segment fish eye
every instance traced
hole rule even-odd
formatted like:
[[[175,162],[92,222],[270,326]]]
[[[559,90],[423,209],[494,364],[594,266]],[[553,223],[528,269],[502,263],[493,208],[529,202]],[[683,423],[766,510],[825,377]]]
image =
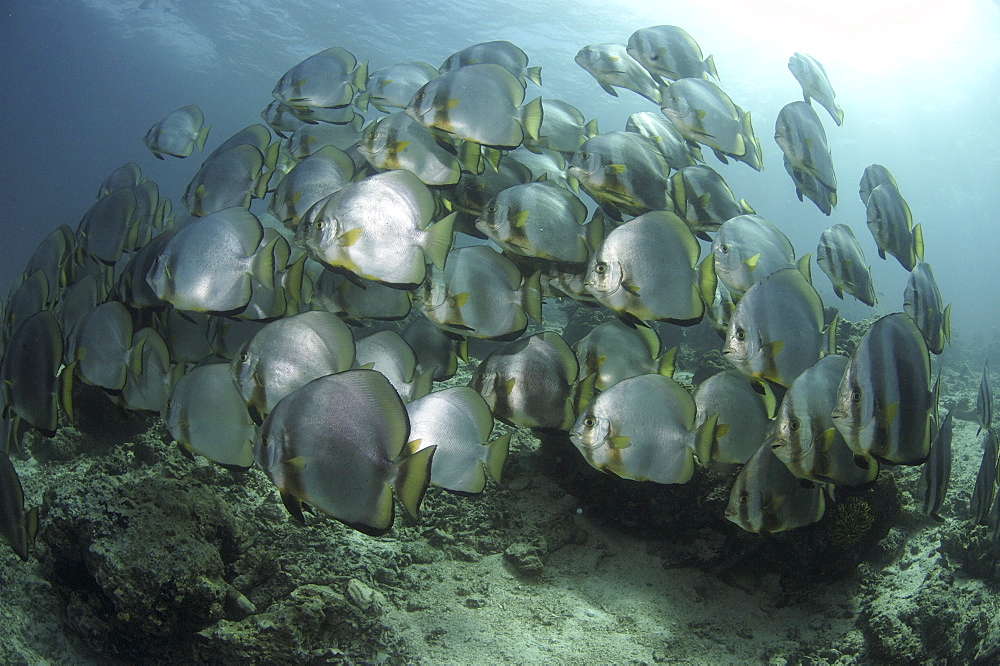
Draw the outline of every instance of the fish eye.
[[[750,497],[748,493],[741,493],[738,497],[738,503],[741,505],[746,505],[749,501]]]
[[[602,275],[607,272],[608,268],[608,264],[605,262],[600,262],[595,265],[595,272]]]
[[[852,402],[856,403],[860,402],[861,398],[861,391],[858,389],[854,389],[851,394],[851,398]]]
[[[415,95],[415,99],[417,100],[421,100],[425,97],[425,93],[421,92],[420,92]]]
[[[315,229],[320,230],[324,227],[324,223],[322,219],[317,219],[314,223],[314,225]]]
[[[586,417],[583,421],[583,425],[588,428],[593,428],[597,423],[596,419],[592,417]]]
[[[589,160],[590,158],[590,153],[588,152],[582,152],[581,155],[581,159],[584,160]]]
[[[368,138],[372,140],[373,140],[377,137],[377,133],[373,131],[368,133]]]
[[[497,212],[498,210],[498,206],[494,204],[487,207],[487,212],[492,214]]]
[[[738,341],[744,341],[746,338],[746,331],[742,328],[737,328],[735,332],[735,336]]]
[[[726,244],[722,244],[721,246],[720,244],[720,249],[723,254],[728,254],[729,250],[729,246]]]
[[[799,430],[801,424],[799,420],[795,418],[789,419],[789,427],[793,432]]]
[[[240,362],[245,363],[249,362],[249,354],[246,352],[242,352],[239,358]]]

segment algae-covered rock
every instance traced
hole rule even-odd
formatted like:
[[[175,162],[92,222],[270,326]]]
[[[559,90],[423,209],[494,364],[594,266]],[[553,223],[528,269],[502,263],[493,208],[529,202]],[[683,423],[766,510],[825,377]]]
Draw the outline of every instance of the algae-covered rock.
[[[370,661],[381,653],[383,657],[403,658],[388,628],[377,614],[361,608],[343,594],[323,585],[307,584],[297,588],[266,611],[237,622],[223,620],[199,633],[194,649],[197,658],[205,662],[239,663],[313,663]]]
[[[236,558],[241,536],[228,506],[207,487],[192,480],[153,478],[134,481],[96,473],[84,474],[50,489],[46,494],[37,552],[47,577],[68,599],[67,621],[95,652],[127,658],[147,655],[158,643],[177,642],[179,637],[190,635],[221,618],[228,588],[224,579],[227,565]]]

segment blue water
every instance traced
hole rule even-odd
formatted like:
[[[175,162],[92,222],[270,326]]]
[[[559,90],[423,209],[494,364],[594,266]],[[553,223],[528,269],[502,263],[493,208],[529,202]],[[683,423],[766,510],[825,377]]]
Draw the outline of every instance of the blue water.
[[[737,104],[750,111],[764,151],[765,170],[760,174],[739,163],[724,166],[707,156],[737,194],[789,235],[799,254],[813,250],[823,229],[838,221],[853,227],[873,268],[880,304],[874,312],[855,302],[838,302],[818,268],[815,282],[826,303],[838,305],[848,318],[901,310],[906,273],[893,259],[879,261],[856,190],[863,168],[874,161],[889,166],[925,235],[927,252],[946,302],[953,302],[955,337],[975,345],[994,340],[1000,332],[1000,310],[994,290],[1000,235],[993,210],[1000,180],[1000,121],[996,109],[1000,83],[1000,4],[983,0],[952,1],[945,12],[926,3],[891,2],[799,8],[820,3],[574,2],[460,2],[159,0],[4,0],[0,5],[0,87],[4,92],[0,146],[0,225],[5,249],[0,267],[0,291],[15,283],[36,244],[61,222],[75,229],[108,172],[132,160],[179,206],[180,193],[200,164],[200,157],[159,162],[142,145],[145,130],[175,107],[198,103],[212,127],[207,150],[258,118],[278,77],[301,58],[337,44],[368,60],[372,70],[400,61],[424,60],[436,66],[454,51],[478,41],[503,38],[520,45],[543,71],[544,89],[528,92],[565,99],[599,121],[602,130],[622,129],[628,114],[656,107],[628,91],[611,98],[572,60],[579,47],[596,42],[624,42],[636,28],[665,23],[684,26],[715,59],[725,88]],[[839,205],[828,219],[810,201],[798,202],[772,137],[777,110],[801,94],[785,63],[794,50],[809,53],[824,63],[847,116],[838,129],[821,110],[840,184]]]

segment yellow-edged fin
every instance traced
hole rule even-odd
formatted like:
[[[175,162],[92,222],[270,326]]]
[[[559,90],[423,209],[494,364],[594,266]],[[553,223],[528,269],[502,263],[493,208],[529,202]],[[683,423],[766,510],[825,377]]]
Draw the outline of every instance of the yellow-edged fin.
[[[924,261],[924,240],[921,223],[913,227],[914,251],[916,256],[920,261]]]
[[[453,212],[437,222],[429,226],[424,230],[426,234],[426,241],[422,246],[427,257],[438,269],[443,270],[447,255],[452,246],[454,221],[457,217],[457,213]]]
[[[431,465],[432,459],[437,447],[433,445],[406,456],[395,463],[394,486],[396,494],[407,513],[415,519],[419,519],[419,507],[430,481]],[[391,521],[391,503],[390,505],[390,523]]]
[[[304,297],[303,290],[304,268],[305,262],[307,258],[307,254],[302,254],[297,260],[287,267],[282,282],[282,286],[290,298],[296,303],[302,304],[308,301]]]
[[[602,242],[605,236],[605,231],[604,216],[600,213],[601,209],[597,208],[590,221],[585,225],[585,241],[590,252],[596,251]]]
[[[525,226],[530,216],[530,210],[526,209],[517,213],[514,217],[512,221],[514,226],[521,228]]]
[[[485,163],[480,145],[470,141],[462,141],[458,147],[458,158],[462,165],[470,172],[477,175],[482,174],[485,168]]]
[[[269,291],[274,291],[274,274],[275,270],[274,259],[274,250],[278,240],[284,238],[280,236],[276,236],[263,248],[254,253],[250,263],[252,276],[257,280]]]
[[[611,175],[619,175],[625,172],[626,168],[625,164],[609,164],[604,166],[604,170],[606,174]]]
[[[579,381],[574,387],[574,392],[575,396],[574,401],[577,414],[582,413],[587,406],[594,398],[596,383],[598,377],[598,373],[591,373]]]
[[[825,330],[826,338],[826,354],[836,354],[836,333],[839,323],[839,311]]]
[[[657,373],[664,376],[672,378],[675,370],[675,362],[677,350],[678,348],[675,346],[660,356],[657,360]],[[637,327],[638,331],[641,327]]]
[[[608,439],[609,443],[611,447],[617,450],[628,448],[630,445],[630,437],[622,435],[618,436],[613,436]]]
[[[542,319],[542,308],[541,271],[535,271],[532,275],[525,279],[522,288],[522,306],[528,316],[536,322],[541,323]]]
[[[761,255],[762,254],[758,253],[744,260],[744,264],[752,271],[756,270]]]
[[[760,383],[754,382],[750,383],[755,384],[761,388],[759,392],[765,408],[768,419],[775,418],[777,406],[777,399],[769,383],[765,382]]]
[[[542,85],[541,72],[541,66],[534,66],[532,67],[527,67],[524,72],[525,77],[540,87]]]
[[[526,104],[519,109],[519,114],[518,119],[526,134],[532,139],[537,141],[539,137],[539,132],[543,118],[542,97],[537,97]]]
[[[351,83],[358,91],[365,91],[368,77],[368,61],[366,60],[360,63],[352,74]]]
[[[952,304],[948,304],[945,309],[943,316],[943,333],[945,338],[950,345],[951,341],[951,314]]]
[[[711,460],[712,453],[717,447],[717,439],[726,433],[717,433],[719,414],[715,413],[708,417],[704,423],[695,431],[695,454],[701,467],[707,467]]]
[[[824,452],[830,451],[829,450],[836,438],[836,429],[831,427],[823,431],[818,439],[819,449]]]
[[[457,308],[461,308],[468,302],[470,295],[468,292],[463,292],[453,296],[451,299],[453,306]]]
[[[350,247],[354,245],[360,237],[363,232],[362,227],[355,227],[346,231],[337,238],[337,242],[343,247]]]
[[[388,146],[389,151],[393,154],[398,154],[404,150],[409,145],[409,141],[403,140],[395,142]]]
[[[497,483],[501,483],[502,472],[507,458],[509,454],[509,446],[512,433],[507,432],[491,441],[487,446],[487,454],[485,462],[485,466],[488,473]]]
[[[418,438],[407,442],[404,446],[404,450],[407,454],[407,455],[415,453],[420,450],[420,447],[422,443],[422,438]]]
[[[718,282],[717,275],[715,269],[714,256],[710,251],[705,259],[698,265],[698,291],[704,304],[709,308],[714,300]]]
[[[588,138],[592,138],[599,134],[598,121],[596,118],[587,122],[584,126],[584,135]]]
[[[812,284],[811,271],[811,253],[806,253],[796,261],[796,266],[809,283]]]
[[[482,146],[481,151],[483,158],[488,165],[492,168],[494,172],[498,172],[500,161],[504,152],[498,149],[485,146]]]
[[[741,199],[739,203],[741,210],[746,214],[755,214],[755,210],[744,200],[746,199]]]

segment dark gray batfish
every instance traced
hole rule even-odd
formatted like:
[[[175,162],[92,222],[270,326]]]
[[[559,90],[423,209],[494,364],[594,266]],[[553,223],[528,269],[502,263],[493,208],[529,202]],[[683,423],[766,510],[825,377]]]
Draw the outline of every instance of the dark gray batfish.
[[[845,292],[870,306],[874,306],[877,300],[869,266],[866,263],[862,248],[850,227],[843,224],[835,224],[822,233],[817,249],[816,258],[817,263],[830,280],[836,295],[842,299]]]
[[[988,359],[986,360],[977,396],[976,416],[979,427],[977,431],[977,435],[984,429],[990,431],[992,428],[991,424],[993,411],[993,396],[990,382],[988,366]]]
[[[572,346],[580,366],[579,381],[595,374],[595,389],[602,391],[627,378],[647,374],[660,374],[668,376],[673,375],[675,350],[660,354],[660,338],[653,329],[645,326],[630,327],[617,319],[598,325]]]
[[[68,337],[67,354],[77,361],[76,372],[86,383],[114,391],[122,390],[126,382],[133,335],[132,316],[121,302],[109,301],[98,306],[83,317]]]
[[[783,151],[787,170],[790,166],[796,186],[803,178],[797,176],[797,172],[803,172],[819,183],[826,192],[835,194],[837,189],[837,180],[824,129],[812,106],[804,102],[793,102],[784,106],[780,111],[776,120],[774,138]]]
[[[591,249],[597,247],[603,237],[603,225],[600,219],[591,225],[586,225],[587,209],[583,202],[571,192],[551,182],[533,182],[509,187],[494,197],[477,220],[476,227],[507,252],[517,255],[542,259],[553,262],[582,265],[586,264]]]
[[[175,110],[149,128],[144,138],[145,143],[155,157],[162,160],[164,154],[184,159],[196,150],[202,150],[208,135],[210,127],[205,125],[203,113],[197,105],[192,104]]]
[[[570,158],[586,140],[599,134],[597,119],[586,121],[585,117],[575,106],[558,99],[542,99],[543,117],[537,140],[525,137],[524,145],[528,150],[535,151],[546,149],[560,153],[563,157]]]
[[[354,55],[341,47],[332,47],[308,57],[291,68],[277,82],[272,92],[275,98],[305,116],[315,109],[344,107],[350,104],[357,90],[364,89],[367,78],[367,61],[359,66]]]
[[[661,96],[657,84],[643,66],[628,53],[624,45],[613,43],[601,43],[584,46],[575,57],[575,62],[594,77],[604,91],[613,96],[617,97],[616,87],[630,90],[655,103],[660,103]]]
[[[700,246],[682,219],[668,211],[654,211],[639,216],[612,230],[590,258],[585,283],[588,290],[597,300],[610,309],[640,321],[667,320],[679,323],[695,323],[702,318],[710,294],[714,292],[714,275],[712,258],[708,257],[699,265]]]
[[[157,296],[180,310],[219,313],[239,311],[246,307],[252,297],[252,277],[269,289],[273,289],[273,242],[261,247],[264,231],[257,217],[242,207],[232,207],[201,218],[195,218],[176,232],[163,249],[147,276],[147,281]]]
[[[1000,443],[992,430],[988,430],[983,442],[983,454],[970,503],[970,511],[974,524],[983,525],[988,525],[991,506],[994,501],[998,475],[998,452],[1000,452]]]
[[[131,188],[136,186],[145,180],[138,165],[134,162],[129,162],[113,170],[105,179],[100,187],[96,198],[100,199],[114,191],[121,188]]]
[[[666,118],[661,114],[644,111],[631,114],[626,122],[625,130],[639,134],[651,142],[663,156],[668,166],[674,169],[691,166],[704,161],[700,150],[697,145],[688,142],[676,127]]]
[[[872,191],[867,204],[867,224],[878,246],[880,258],[885,259],[886,253],[893,255],[907,271],[912,271],[918,260],[923,261],[924,249],[923,234],[920,224],[914,226],[910,209],[893,183],[883,183]]]
[[[182,202],[191,214],[200,217],[235,206],[249,209],[252,199],[264,197],[269,174],[262,173],[264,166],[264,156],[257,147],[244,143],[232,147],[207,159],[189,183],[182,197]]]
[[[737,201],[732,191],[721,175],[709,166],[703,165],[695,165],[681,168],[670,176],[671,194],[675,211],[699,238],[710,242],[711,238],[707,232],[715,232],[725,222],[736,216],[754,213],[753,209],[743,200]]]
[[[762,167],[762,157],[761,146],[753,131],[750,114],[738,107],[720,87],[710,80],[698,78],[683,78],[665,87],[662,94],[661,111],[688,140],[709,146],[723,163],[728,163],[727,155],[744,162],[759,172]]]
[[[303,214],[315,203],[347,186],[354,176],[354,163],[348,155],[336,147],[328,146],[318,150],[295,165],[280,181],[274,191],[268,207],[269,212],[289,229],[295,229]]]
[[[246,402],[235,385],[228,364],[218,363],[194,367],[178,380],[168,398],[163,418],[171,435],[183,450],[195,452],[224,467],[246,470],[253,464],[252,447],[254,426],[246,407]]]
[[[771,449],[797,478],[809,480],[818,483],[832,483],[838,485],[856,486],[874,480],[878,473],[878,464],[873,458],[856,456],[836,429],[830,415],[834,408],[840,382],[848,365],[848,358],[840,355],[829,355],[822,358],[796,378],[787,391],[775,417]]]
[[[417,360],[414,351],[396,330],[384,330],[359,338],[355,344],[355,366],[376,370],[386,376],[405,404],[426,395],[430,392],[432,384],[432,371],[426,370],[422,373],[417,373]]]
[[[876,187],[884,183],[890,183],[894,186],[898,185],[887,168],[879,164],[872,164],[865,168],[859,186],[859,195],[863,205],[867,206],[871,193]]]
[[[697,444],[695,428],[695,404],[687,390],[672,379],[658,374],[647,374],[625,379],[597,395],[581,413],[570,431],[570,438],[588,463],[596,469],[609,472],[625,479],[670,484],[688,482],[694,473],[694,455]]]
[[[362,111],[366,111],[369,104],[385,113],[391,113],[395,109],[405,109],[415,92],[422,86],[439,75],[439,71],[426,62],[407,62],[394,64],[369,73],[365,91],[357,96],[355,103]]]
[[[775,399],[772,391],[766,387],[762,395],[742,373],[733,369],[720,372],[704,380],[695,390],[693,396],[697,410],[696,426],[700,427],[711,418],[715,418],[715,434],[711,448],[710,458],[718,462],[744,464],[760,447],[767,437],[771,414],[775,408]]]
[[[823,304],[817,292],[797,268],[785,268],[774,273],[753,285],[740,300],[733,311],[723,350],[724,358],[747,375],[760,379],[766,379],[787,387],[806,369],[813,365],[822,355],[833,347],[831,338],[836,328],[835,323],[824,330]]]
[[[131,189],[121,188],[110,193],[93,204],[80,221],[76,232],[77,244],[95,257],[108,264],[115,264],[121,256],[135,220],[136,206],[135,196]]]
[[[153,329],[147,327],[135,332],[129,352],[128,369],[126,380],[121,396],[122,403],[127,409],[153,411],[161,414],[165,409],[170,390],[183,371],[183,364],[171,365],[167,346],[161,335]]]
[[[464,66],[442,74],[418,89],[406,109],[407,114],[422,125],[445,132],[451,140],[462,140],[490,147],[513,149],[521,144],[525,136],[537,138],[542,116],[541,98],[537,97],[523,106],[525,90],[516,77],[500,65],[485,63]]]
[[[796,52],[789,58],[788,67],[801,86],[804,100],[807,104],[813,98],[828,111],[838,126],[842,125],[844,114],[843,110],[835,100],[835,94],[824,67],[819,61],[809,55]]]
[[[615,220],[621,221],[623,214],[636,215],[655,210],[666,210],[671,208],[668,189],[669,167],[663,157],[651,142],[639,135],[631,132],[612,131],[603,133],[587,140],[574,155],[570,163],[569,172],[592,198]]]
[[[234,357],[231,365],[234,380],[252,413],[259,416],[258,421],[271,411],[281,398],[316,378],[350,369],[355,360],[355,348],[353,336],[347,325],[331,312],[311,311],[271,322],[259,329]]]
[[[53,435],[57,427],[57,409],[63,389],[57,381],[64,351],[63,335],[55,315],[50,310],[42,310],[25,319],[15,330],[6,344],[0,366],[0,388],[4,395],[3,403],[15,414],[48,436]]]
[[[927,459],[931,443],[931,423],[934,399],[931,388],[929,354],[924,338],[910,317],[904,313],[894,313],[878,319],[865,334],[853,354],[838,391],[836,406],[832,413],[834,424],[854,452],[896,464],[919,465]]]
[[[433,193],[413,174],[403,169],[376,174],[349,185],[311,207],[301,219],[296,231],[295,242],[314,260],[334,268],[342,268],[364,278],[402,287],[411,287],[422,283],[425,276],[425,255],[437,268],[443,268],[446,256],[451,246],[454,214],[432,223],[436,208]]]
[[[509,340],[521,336],[528,324],[528,316],[537,321],[541,321],[541,297],[538,272],[525,279],[515,264],[509,258],[485,245],[460,247],[450,253],[443,271],[432,267],[424,283],[417,292],[418,304],[426,317],[443,330],[461,336]]]
[[[952,305],[944,306],[942,297],[931,268],[930,264],[921,261],[912,269],[904,291],[903,311],[911,317],[923,334],[931,353],[941,354],[946,341],[950,343],[951,337],[950,314]]]
[[[371,535],[382,535],[391,528],[395,511],[392,496],[393,488],[408,514],[415,518],[430,479],[433,446],[408,456],[405,450],[410,430],[408,417],[403,403],[384,375],[372,370],[356,369],[315,379],[282,399],[260,427],[254,442],[254,457],[279,491],[286,507],[300,522],[304,522],[301,505],[306,504],[353,528]]]
[[[355,276],[348,277],[331,270],[324,270],[315,283],[310,303],[314,309],[336,313],[352,324],[360,324],[366,319],[389,320],[397,320],[405,318],[412,309],[412,292]]]
[[[750,288],[764,278],[779,270],[795,267],[795,253],[792,244],[780,230],[762,217],[751,214],[743,214],[726,220],[718,229],[712,242],[716,276],[737,299]]]
[[[408,403],[406,407],[410,422],[410,435],[409,450],[414,452],[436,445],[431,468],[431,483],[451,491],[478,495],[484,490],[488,476],[499,483],[509,450],[510,432],[488,441],[493,425],[493,416],[484,399],[474,390],[465,386],[454,386],[430,394]]]
[[[577,417],[574,387],[578,373],[578,363],[572,351],[559,334],[554,331],[547,331],[508,343],[493,352],[476,367],[469,385],[485,398],[495,417],[506,423],[522,427],[569,430]]]
[[[370,165],[380,170],[404,169],[414,173],[425,185],[454,185],[459,181],[461,174],[461,165],[457,157],[439,145],[430,130],[401,111],[372,122],[363,129],[358,149]]]
[[[468,359],[467,343],[465,338],[457,338],[448,335],[424,316],[419,316],[411,319],[401,333],[404,340],[410,345],[417,357],[417,374],[423,374],[430,369],[434,381],[445,381],[457,373],[459,359]]]
[[[917,486],[916,497],[919,502],[919,509],[922,514],[929,516],[940,522],[944,520],[940,513],[947,493],[951,476],[953,427],[952,422],[952,410],[949,410],[940,426],[930,449],[930,455],[924,466]]]
[[[764,442],[759,449],[741,469],[731,490],[729,502],[724,512],[725,517],[747,531],[755,533],[773,533],[797,528],[818,522],[825,512],[825,495],[821,486],[814,484],[805,487],[771,451],[770,442]]]
[[[25,512],[23,490],[16,472],[6,452],[0,454],[0,536],[24,562],[28,560],[29,548],[33,542],[38,529],[38,513],[37,506]]]
[[[719,78],[712,54],[705,58],[699,45],[683,28],[670,25],[660,25],[636,30],[629,38],[627,52],[641,64],[657,81],[707,77]]]
[[[528,67],[528,57],[521,48],[508,41],[502,40],[496,40],[471,45],[456,52],[444,60],[438,70],[441,74],[470,65],[488,63],[499,65],[517,77],[523,88],[526,84],[526,79],[541,86],[541,67]]]

